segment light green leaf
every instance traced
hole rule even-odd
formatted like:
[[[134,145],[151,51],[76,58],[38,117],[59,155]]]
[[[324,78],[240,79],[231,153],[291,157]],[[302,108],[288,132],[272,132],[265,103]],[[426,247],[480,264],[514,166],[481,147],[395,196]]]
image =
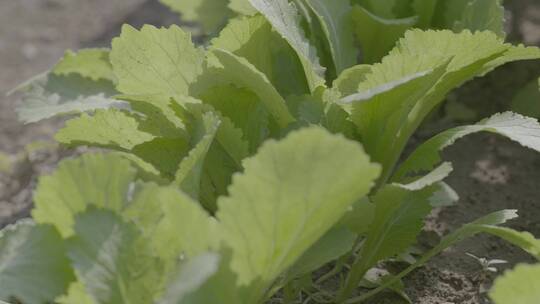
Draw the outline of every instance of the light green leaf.
[[[226,251],[221,254],[220,259],[219,268],[217,272],[210,278],[197,290],[186,296],[181,303],[184,304],[197,304],[220,303],[249,304],[255,303],[261,299],[255,299],[255,295],[252,294],[253,290],[250,286],[239,286],[237,283],[237,276],[230,268],[231,255],[229,251]]]
[[[219,49],[215,49],[211,51],[216,57],[223,70],[223,75],[233,84],[242,88],[246,88],[251,90],[258,96],[265,106],[268,112],[272,114],[278,124],[283,128],[295,121],[290,113],[284,100],[273,86],[265,75],[259,71],[245,59],[235,55],[225,50]]]
[[[425,175],[412,181],[408,181],[407,184],[395,184],[401,187],[408,190],[413,191],[421,190],[434,184],[441,182],[453,171],[453,165],[449,162],[444,162],[432,171]]]
[[[526,265],[522,264],[517,266],[512,270],[508,271],[502,276],[496,279],[493,287],[489,294],[490,298],[494,301],[495,304],[511,304],[515,303],[526,304],[536,304],[540,296],[540,290],[538,287],[540,283],[540,264],[532,265]]]
[[[430,170],[441,160],[440,151],[451,145],[457,140],[467,135],[479,132],[491,132],[499,134],[519,143],[524,146],[540,152],[540,124],[535,119],[529,118],[510,112],[505,113],[497,114],[474,125],[464,126],[455,128],[442,132],[429,140],[417,148],[401,165],[394,175],[393,180],[399,180],[408,174],[425,170]]]
[[[294,5],[290,4],[287,0],[249,0],[252,6],[263,15],[264,15],[274,28],[290,45],[297,53],[302,63],[309,87],[312,92],[319,86],[324,84],[324,79],[325,69],[320,65],[316,50],[306,38],[300,25],[301,17]]]
[[[91,209],[76,217],[74,230],[76,235],[68,240],[68,254],[79,278],[84,285],[87,292],[97,304],[136,303],[151,303],[156,300],[163,287],[164,281],[162,265],[158,260],[150,256],[149,248],[145,241],[140,239],[140,233],[133,224],[127,223],[114,213],[110,211]]]
[[[530,46],[528,47],[521,44],[520,45],[514,46],[507,50],[505,54],[493,60],[485,65],[483,72],[479,75],[482,76],[490,72],[494,69],[500,66],[510,62],[526,60],[535,60],[540,59],[540,48]]]
[[[521,248],[529,253],[537,259],[540,260],[540,240],[536,239],[531,233],[525,231],[523,232],[518,231],[508,228],[485,225],[485,226],[480,227],[481,231],[494,235],[503,239]]]
[[[287,96],[293,94],[305,94],[309,93],[309,88],[302,65],[298,58],[298,56],[286,41],[274,30],[269,22],[262,16],[259,15],[254,17],[233,19],[221,32],[219,36],[211,41],[212,47],[227,50],[238,56],[246,59],[268,78],[282,96]],[[288,77],[283,77],[283,75],[288,75]]]
[[[79,145],[83,144],[113,148],[121,150],[132,150],[137,146],[150,141],[157,137],[139,129],[141,123],[135,116],[120,110],[99,110],[93,115],[84,114],[79,117],[67,121],[65,127],[55,135],[55,139],[61,143],[69,145]]]
[[[152,164],[133,154],[125,152],[111,152],[117,154],[130,161],[137,171],[137,178],[146,181],[151,182],[155,182],[161,184],[166,184],[170,183],[172,177],[168,178],[167,176],[163,176],[161,172]]]
[[[199,22],[207,33],[212,33],[217,32],[220,28],[226,24],[227,20],[233,16],[233,12],[228,7],[228,0],[159,0],[164,4],[170,7],[172,10],[182,14],[182,20],[184,21]]]
[[[376,16],[360,6],[353,6],[351,16],[354,27],[354,32],[362,48],[362,58],[364,63],[374,63],[380,61],[395,45],[399,38],[403,36],[405,31],[413,27],[417,23],[418,17],[412,17],[401,19],[386,19]]]
[[[351,22],[351,8],[349,0],[307,0],[306,2],[318,18],[323,30],[332,55],[333,62],[336,70],[336,75],[339,75],[342,71],[355,65],[357,58],[357,51],[353,42],[353,32]]]
[[[410,266],[397,275],[393,277],[377,288],[363,295],[349,300],[348,303],[357,303],[365,300],[399,282],[404,277],[415,269],[423,265],[430,259],[449,247],[460,241],[480,233],[485,225],[490,225],[492,226],[504,224],[508,221],[517,217],[516,210],[503,210],[489,214],[471,223],[464,225],[457,230],[444,237],[438,245],[426,253],[415,263]]]
[[[53,302],[55,298],[66,292],[69,285],[75,278],[66,255],[64,243],[60,235],[54,227],[47,225],[35,225],[32,221],[24,220],[15,225],[9,226],[0,231],[0,300],[11,301],[16,298],[18,302],[29,304],[40,304]]]
[[[258,278],[265,284],[271,283],[278,275],[289,267],[339,220],[351,204],[366,194],[378,172],[378,166],[370,163],[366,155],[358,144],[315,127],[295,131],[279,142],[269,141],[263,145],[258,154],[244,162],[245,173],[236,175],[230,188],[228,197],[223,197],[218,201],[219,209],[217,216],[220,221],[225,243],[233,249],[232,269],[239,275],[239,284],[245,285]]]
[[[459,196],[454,189],[452,189],[449,185],[444,182],[440,182],[433,185],[438,189],[434,193],[430,199],[430,203],[434,208],[441,207],[445,207],[454,205],[459,199]]]
[[[194,131],[196,143],[194,147],[184,159],[180,163],[180,165],[176,173],[174,184],[180,187],[185,192],[197,200],[199,196],[202,172],[206,156],[215,137],[221,122],[215,114],[209,112],[202,115],[201,120]]]
[[[154,184],[146,184],[139,187],[134,195],[133,201],[123,212],[123,217],[139,226],[154,254],[167,263],[167,271],[176,270],[177,259],[182,255],[188,258],[195,257],[208,251],[218,249],[220,234],[216,227],[217,223],[198,203],[185,194],[173,187],[161,187]]]
[[[73,114],[101,109],[116,108],[129,108],[125,102],[113,99],[113,96],[116,92],[112,83],[107,80],[95,80],[86,79],[79,75],[59,76],[48,73],[36,77],[15,90],[23,93],[22,99],[16,110],[19,120],[25,123],[31,123],[36,122],[56,116]]]
[[[51,176],[44,176],[40,178],[34,198],[35,207],[31,214],[37,223],[45,223],[54,225],[63,236],[67,237],[73,234],[74,216],[91,206],[119,211],[126,205],[128,189],[136,173],[130,166],[130,162],[118,155],[90,154],[84,154],[81,158],[65,160],[61,162],[58,169]]]
[[[55,300],[55,303],[64,304],[96,304],[93,300],[87,293],[84,286],[80,281],[75,281],[77,282],[72,283],[69,288],[67,294],[63,295]]]
[[[55,75],[64,76],[68,76],[72,74],[76,74],[83,77],[88,78],[94,81],[105,80],[115,83],[117,79],[115,75],[109,58],[110,50],[106,49],[82,49],[76,53],[72,51],[68,50],[63,57],[52,70]]]
[[[147,115],[116,110],[98,111],[92,116],[85,114],[77,118],[68,121],[65,127],[58,132],[55,137],[60,142],[71,146],[84,145],[102,147],[133,154],[132,161],[140,159],[159,171],[167,179],[173,179],[175,173],[180,160],[187,154],[188,146],[187,134],[184,129],[176,126],[174,121],[172,122],[166,118],[165,114],[148,103],[133,105],[137,109],[142,109],[146,111]],[[139,166],[142,162],[137,162]]]
[[[515,112],[526,116],[533,117],[540,119],[540,79],[535,79],[529,83],[523,88],[519,90],[517,94],[514,97],[511,103],[511,109]]]
[[[119,80],[117,89],[124,94],[145,95],[164,95],[168,96],[187,95],[189,84],[194,81],[201,72],[204,58],[202,50],[195,48],[188,33],[174,25],[169,28],[158,29],[147,24],[139,31],[128,25],[124,25],[120,36],[112,41],[111,60],[115,73]]]
[[[167,290],[164,296],[158,303],[161,304],[174,304],[185,303],[183,300],[186,295],[196,291],[211,277],[218,271],[220,260],[219,255],[211,253],[205,253],[189,260],[181,266],[180,273],[172,281],[167,288]]]

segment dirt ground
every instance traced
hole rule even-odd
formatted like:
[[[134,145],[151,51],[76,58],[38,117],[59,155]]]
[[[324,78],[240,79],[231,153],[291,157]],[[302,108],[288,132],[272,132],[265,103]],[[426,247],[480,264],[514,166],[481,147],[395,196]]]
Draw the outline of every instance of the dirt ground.
[[[17,121],[14,111],[17,96],[5,97],[7,91],[32,76],[48,69],[62,56],[65,49],[108,45],[111,38],[118,34],[121,23],[129,23],[136,26],[146,23],[164,25],[181,22],[176,16],[153,0],[0,0],[0,227],[27,215],[31,206],[31,196],[37,175],[52,171],[59,159],[77,152],[65,150],[54,145],[51,136],[62,120],[24,126]],[[445,159],[453,161],[455,170],[447,181],[460,194],[460,200],[456,206],[434,211],[427,224],[429,228],[419,240],[422,245],[433,245],[440,236],[489,212],[507,208],[520,210],[521,218],[510,223],[510,227],[529,231],[540,237],[540,155],[522,148],[517,144],[493,135],[480,134],[461,140],[445,152]],[[480,257],[509,260],[509,265],[500,268],[510,267],[516,263],[532,261],[522,251],[492,237],[480,236],[463,242],[445,252],[405,279],[406,289],[413,302],[419,304],[489,304],[483,292],[490,284],[492,277],[483,278],[479,275],[480,267],[465,251]],[[484,117],[507,108],[508,102],[518,89],[530,80],[540,75],[540,63],[525,62],[509,65],[470,83],[452,94],[452,98],[462,101]],[[540,0],[515,0],[509,2],[509,27],[513,28],[509,39],[532,45],[540,45]],[[448,126],[431,124],[414,139],[420,141],[426,138],[436,129]],[[400,303],[398,298],[384,294],[372,303]]]

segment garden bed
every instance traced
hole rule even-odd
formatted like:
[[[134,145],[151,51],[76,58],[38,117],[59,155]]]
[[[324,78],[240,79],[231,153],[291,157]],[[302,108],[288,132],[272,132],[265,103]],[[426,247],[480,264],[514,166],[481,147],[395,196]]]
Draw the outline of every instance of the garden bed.
[[[471,135],[445,151],[445,158],[453,162],[454,171],[447,181],[461,196],[456,206],[435,210],[428,220],[426,230],[419,239],[419,246],[428,248],[435,245],[442,236],[464,224],[490,212],[503,209],[519,209],[520,218],[510,223],[510,227],[520,230],[527,230],[540,237],[540,186],[540,156],[508,140],[492,135]],[[50,67],[61,55],[64,48],[72,48],[107,45],[112,37],[118,35],[120,25],[125,22],[136,25],[150,23],[159,25],[178,22],[173,15],[152,1],[139,6],[133,5],[134,1],[114,1],[117,5],[98,23],[77,21],[82,17],[71,11],[62,11],[62,1],[47,1],[48,5],[35,1],[20,1],[27,6],[29,17],[39,12],[50,10],[50,15],[45,14],[44,20],[33,20],[28,27],[20,26],[8,27],[21,32],[6,36],[8,40],[0,41],[2,76],[0,80],[0,89],[5,91],[30,75]],[[498,268],[502,271],[520,262],[533,262],[524,252],[494,237],[479,236],[468,239],[446,251],[423,267],[415,271],[405,279],[406,291],[415,304],[480,304],[489,303],[484,293],[495,275],[483,272],[481,266],[465,252],[489,259],[502,259],[510,262]],[[0,227],[27,216],[31,207],[31,196],[37,176],[51,171],[61,159],[75,154],[79,151],[68,151],[53,144],[27,145],[38,140],[50,141],[50,136],[62,121],[56,121],[27,126],[23,126],[14,119],[13,108],[14,98],[1,98],[0,110],[1,116],[0,152],[4,153],[5,167],[0,175]],[[519,88],[538,75],[539,63],[518,63],[506,66],[484,79],[473,81],[454,94],[454,98],[462,101],[478,113],[479,118],[505,109],[507,102]],[[534,38],[540,36],[540,13],[535,17],[535,10],[540,11],[539,5],[529,0],[529,7],[522,1],[513,16],[520,16],[520,28],[512,37],[523,36],[530,43],[539,43]],[[52,33],[26,38],[24,33],[36,31],[32,23],[46,22],[58,15],[82,28],[78,30],[57,24],[49,24]],[[424,140],[439,126],[429,122],[415,139]],[[400,299],[393,295],[382,294],[370,302],[375,303],[395,303]],[[85,7],[85,11],[102,12],[107,1],[95,1],[95,7]],[[11,63],[21,51],[27,59],[16,66]],[[14,7],[10,2],[0,3],[0,13]],[[17,20],[3,18],[0,25],[17,24]],[[402,265],[397,264],[391,266],[400,269]],[[79,1],[71,1],[70,8]],[[11,71],[8,78],[4,70]],[[482,104],[473,103],[482,99]],[[11,18],[20,17],[12,13]]]

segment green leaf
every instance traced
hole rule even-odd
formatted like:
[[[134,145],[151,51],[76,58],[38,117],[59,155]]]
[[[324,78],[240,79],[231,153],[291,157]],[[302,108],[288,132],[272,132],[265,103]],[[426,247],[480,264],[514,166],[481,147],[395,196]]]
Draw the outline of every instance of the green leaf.
[[[215,137],[221,122],[215,114],[210,112],[202,115],[202,120],[195,131],[197,141],[193,149],[189,153],[181,162],[176,174],[174,183],[195,199],[199,199],[200,186],[204,163],[206,156]]]
[[[187,114],[186,119],[192,135],[191,141],[192,151],[183,160],[181,165],[183,172],[179,179],[184,179],[187,183],[183,189],[195,197],[212,213],[216,210],[216,198],[227,193],[227,188],[230,183],[232,174],[242,170],[242,160],[250,154],[249,146],[244,137],[242,130],[236,127],[229,118],[220,114],[210,104],[192,103],[185,103],[185,109]],[[212,131],[212,121],[216,118],[216,130]],[[191,175],[192,180],[188,182],[185,174]],[[225,109],[236,110],[225,105]],[[217,95],[212,97],[219,99]]]
[[[527,304],[533,304],[537,303],[540,296],[540,289],[537,287],[540,282],[540,264],[532,265],[526,265],[522,264],[517,266],[512,270],[508,271],[502,276],[496,279],[493,287],[489,294],[490,298],[494,301],[495,304],[510,304],[514,303]]]
[[[199,22],[207,33],[212,33],[217,32],[220,28],[226,24],[227,20],[233,16],[233,12],[228,7],[228,0],[159,0],[164,4],[170,7],[172,10],[182,14],[182,20],[184,21]]]
[[[394,175],[393,180],[399,180],[408,174],[425,170],[431,170],[441,160],[440,151],[451,145],[457,140],[467,135],[479,132],[490,132],[499,134],[519,143],[524,146],[540,152],[540,124],[535,119],[529,118],[510,112],[497,114],[474,125],[458,127],[442,132],[429,140],[417,148],[401,165]]]
[[[196,291],[211,277],[219,270],[220,259],[219,255],[211,253],[206,253],[190,259],[182,265],[178,275],[172,281],[167,288],[167,290],[164,296],[158,303],[161,304],[172,304],[185,303],[183,300],[185,296]]]
[[[251,4],[249,0],[229,0],[229,7],[236,12],[240,14],[247,15],[251,16],[257,13],[257,11]]]
[[[215,212],[217,208],[216,203],[216,197],[227,194],[227,188],[231,182],[231,178],[234,173],[242,170],[242,161],[250,154],[248,144],[243,138],[243,132],[239,129],[225,116],[220,115],[213,107],[207,104],[186,104],[187,111],[193,116],[192,130],[195,134],[193,145],[197,144],[193,151],[207,149],[205,154],[193,154],[192,157],[198,158],[202,168],[200,184],[199,200],[204,207],[211,212]],[[213,136],[207,132],[212,130],[203,126],[209,123],[203,123],[208,115],[217,119],[218,127]],[[212,136],[213,140],[208,139]],[[186,189],[189,193],[193,192]]]
[[[226,50],[238,56],[246,59],[268,78],[282,96],[287,96],[293,94],[305,94],[309,93],[309,89],[301,62],[299,61],[298,56],[286,41],[276,32],[273,29],[269,22],[262,16],[259,15],[254,17],[234,19],[221,31],[219,36],[211,41],[212,47]],[[283,77],[283,75],[289,75],[289,77]]]
[[[220,221],[225,243],[233,249],[232,268],[239,276],[239,284],[246,284],[258,278],[265,284],[269,284],[281,273],[289,267],[339,220],[352,203],[366,194],[378,172],[378,166],[371,163],[359,145],[340,136],[332,135],[318,127],[313,127],[294,132],[279,142],[269,141],[263,145],[258,154],[244,162],[245,173],[236,175],[230,188],[228,197],[223,197],[218,201],[219,209],[217,216]]]
[[[410,137],[429,113],[444,100],[445,95],[452,89],[477,76],[483,75],[496,67],[509,61],[535,58],[540,56],[539,50],[535,48],[514,47],[505,43],[492,32],[478,32],[473,34],[467,30],[458,34],[448,31],[428,31],[412,30],[406,32],[405,36],[381,63],[372,65],[372,72],[366,75],[366,80],[361,83],[358,91],[370,95],[370,90],[374,92],[381,91],[386,95],[400,96],[400,99],[377,98],[377,94],[372,93],[372,100],[358,100],[352,107],[357,107],[352,118],[359,127],[366,149],[384,168],[381,183],[388,178]],[[419,75],[427,73],[423,85],[406,84],[391,86],[392,83],[397,83],[410,77],[412,82],[421,81],[413,75]],[[373,119],[381,113],[386,113],[382,119]],[[404,95],[408,97],[404,103],[401,99]],[[395,106],[394,102],[400,102],[400,107]],[[409,89],[408,93],[398,91]],[[391,90],[382,90],[385,86]],[[392,125],[386,123],[391,121]]]
[[[105,80],[115,83],[117,79],[115,75],[109,58],[110,50],[106,49],[84,49],[77,52],[78,53],[68,50],[64,55],[64,56],[57,65],[53,68],[52,73],[61,76],[69,76],[72,74],[76,74],[83,77],[88,78],[94,81]]]
[[[162,134],[163,136],[170,137],[190,137],[186,134],[186,127],[182,117],[175,111],[174,106],[178,106],[179,102],[175,98],[171,98],[167,96],[157,95],[117,95],[115,98],[129,102],[132,110],[142,114],[146,117],[147,124],[154,130],[152,133]]]
[[[187,95],[189,84],[193,82],[202,71],[202,65],[204,58],[202,50],[196,48],[191,41],[190,35],[174,25],[169,28],[158,29],[147,24],[139,31],[128,25],[124,25],[120,37],[114,39],[112,43],[111,60],[115,73],[119,80],[117,89],[124,94],[145,95],[164,95],[168,96]]]
[[[74,216],[91,206],[119,211],[126,205],[127,195],[130,183],[134,180],[135,172],[130,165],[129,161],[118,155],[90,154],[85,154],[80,158],[65,160],[61,162],[58,169],[51,176],[44,176],[40,178],[34,198],[35,207],[31,214],[37,223],[45,223],[54,225],[63,236],[67,237],[73,234]]]
[[[353,4],[358,4],[367,9],[372,13],[378,16],[385,18],[391,19],[396,17],[395,12],[394,14],[394,9],[396,5],[399,0],[352,0]]]
[[[388,185],[380,190],[372,199],[375,205],[375,215],[367,236],[366,242],[362,248],[360,255],[360,261],[365,267],[366,271],[377,263],[378,261],[389,258],[401,252],[414,243],[416,238],[423,226],[424,217],[428,215],[432,208],[429,202],[429,199],[433,193],[433,189],[429,188],[418,191],[407,190],[395,185]]]
[[[245,59],[235,55],[228,51],[220,49],[214,49],[211,53],[216,56],[223,71],[223,76],[227,78],[231,83],[242,88],[246,88],[251,90],[258,96],[265,106],[268,112],[273,115],[279,125],[283,128],[295,121],[287,107],[285,101],[273,86],[265,75],[259,71]]]
[[[324,84],[324,79],[325,69],[320,65],[316,50],[307,39],[300,25],[301,17],[294,5],[290,4],[287,0],[249,0],[252,6],[263,15],[264,15],[274,28],[290,45],[297,53],[302,63],[309,87],[312,92],[319,86]]]
[[[310,273],[330,262],[346,254],[352,249],[357,238],[357,235],[346,228],[342,227],[334,228],[328,232],[305,252],[289,270],[286,276],[290,279],[297,278]]]
[[[371,224],[375,216],[375,206],[367,197],[354,203],[351,207],[345,214],[338,225],[342,225],[346,227],[351,231],[358,235],[365,236],[368,231]]]
[[[402,252],[414,243],[417,237],[424,225],[424,218],[429,214],[432,209],[429,199],[433,194],[434,188],[430,187],[417,191],[408,190],[398,185],[387,185],[378,191],[372,199],[375,205],[375,215],[367,233],[367,237],[360,251],[358,258],[354,264],[348,277],[345,286],[338,297],[338,301],[343,301],[347,299],[356,288],[368,270],[374,266],[380,261],[394,256]]]
[[[353,32],[351,24],[351,16],[350,14],[351,8],[349,0],[307,0],[306,2],[318,18],[323,30],[332,55],[333,62],[336,70],[336,75],[339,75],[342,71],[355,65],[357,58],[357,51],[353,42]]]
[[[456,0],[452,1],[442,1],[440,9],[439,7],[440,12],[437,12],[437,17],[442,20],[436,20],[439,26],[444,27],[442,28],[452,29],[456,22],[458,22],[462,18],[468,4],[473,2],[476,0]]]
[[[55,135],[55,139],[61,143],[69,145],[79,145],[84,144],[118,149],[122,151],[134,149],[137,146],[150,141],[157,137],[139,129],[141,123],[135,116],[120,110],[99,110],[93,115],[84,114],[79,117],[67,121],[65,127]]]
[[[11,301],[15,299],[19,302],[30,304],[39,304],[53,302],[55,298],[66,292],[69,285],[75,278],[66,255],[65,248],[62,238],[54,227],[47,225],[36,225],[27,219],[16,224],[5,228],[0,233],[0,300]]]
[[[357,127],[367,151],[379,162],[383,164],[385,173],[383,179],[389,174],[392,158],[396,158],[396,136],[404,126],[408,124],[407,117],[417,103],[439,80],[444,71],[446,65],[444,64],[435,69],[416,73],[383,85],[345,97],[341,101],[345,108],[351,107],[351,119]]]
[[[379,287],[361,296],[356,297],[349,300],[348,303],[357,303],[365,300],[399,282],[404,277],[415,269],[425,264],[429,260],[447,248],[458,242],[482,232],[483,227],[487,225],[494,226],[503,224],[512,219],[516,218],[517,216],[516,210],[503,210],[489,214],[471,223],[464,225],[455,231],[444,237],[438,245],[426,253],[415,263],[410,266],[397,275],[394,276]]]
[[[413,0],[413,7],[415,12],[418,17],[418,21],[416,25],[418,27],[424,29],[430,28],[432,25],[440,0]]]
[[[48,73],[36,77],[15,90],[24,93],[21,102],[16,108],[19,120],[25,123],[31,123],[36,122],[56,116],[73,114],[101,109],[116,108],[126,108],[129,106],[124,102],[113,99],[113,95],[116,94],[113,83],[107,80],[92,80],[84,78],[77,74],[71,74],[68,76],[60,76]]]
[[[380,61],[395,45],[398,40],[403,36],[406,31],[414,26],[419,18],[412,17],[401,19],[386,19],[376,16],[360,6],[354,6],[351,13],[351,17],[354,27],[354,32],[362,48],[362,58],[364,63],[374,63]]]
[[[529,83],[523,88],[518,91],[518,92],[514,97],[511,103],[511,109],[515,112],[527,116],[531,117],[540,118],[540,79],[535,79]]]
[[[500,0],[470,0],[463,8],[457,20],[453,21],[453,30],[460,31],[466,29],[473,31],[482,31],[489,30],[504,38],[506,35],[504,29],[505,13],[504,8]]]
[[[188,145],[184,138],[156,138],[151,141],[143,143],[135,147],[131,153],[141,159],[150,164],[160,172],[161,176],[169,180],[173,180],[180,161],[188,154]]]
[[[359,85],[366,79],[366,75],[371,72],[371,65],[357,65],[343,71],[333,83],[332,88],[336,90],[340,93],[340,97],[348,96],[358,92]]]
[[[269,135],[269,114],[257,95],[250,90],[238,88],[232,85],[220,85],[204,91],[203,95],[197,96],[206,103],[210,105],[226,118],[229,119],[234,126],[241,129],[243,136],[243,140],[247,142],[249,147],[248,151],[253,154]]]
[[[119,216],[110,211],[91,209],[78,215],[75,221],[75,235],[68,240],[68,254],[79,278],[84,285],[87,292],[97,304],[136,303],[152,303],[160,293],[164,283],[162,264],[156,259],[150,256],[148,244],[142,239],[139,232],[134,225],[123,221]]]

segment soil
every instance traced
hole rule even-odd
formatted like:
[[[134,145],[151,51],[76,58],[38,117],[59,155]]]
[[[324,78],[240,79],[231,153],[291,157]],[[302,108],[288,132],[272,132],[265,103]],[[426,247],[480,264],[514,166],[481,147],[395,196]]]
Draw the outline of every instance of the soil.
[[[109,45],[111,39],[119,33],[121,24],[128,23],[137,27],[143,24],[166,25],[180,22],[179,18],[154,1],[134,0],[19,0],[0,2],[0,227],[27,216],[31,207],[31,196],[37,176],[51,171],[61,159],[81,152],[62,149],[50,138],[63,121],[59,120],[25,126],[17,121],[14,108],[18,96],[4,97],[5,93],[28,78],[49,68],[63,55],[64,50]],[[456,206],[435,210],[426,223],[426,229],[418,243],[425,245],[434,245],[439,237],[460,226],[492,211],[504,209],[519,209],[521,217],[508,225],[513,228],[529,231],[540,237],[540,155],[506,139],[492,135],[478,134],[463,139],[445,151],[445,159],[453,161],[454,171],[447,181],[461,196]],[[533,262],[523,251],[493,237],[481,235],[467,240],[446,251],[410,275],[405,279],[406,291],[414,304],[490,304],[484,292],[489,287],[494,275],[483,275],[480,264],[464,253],[470,253],[482,258],[507,260],[509,264],[499,267],[500,272],[518,263]],[[458,100],[471,108],[482,117],[507,109],[509,100],[521,86],[540,75],[540,65],[537,61],[507,65],[483,78],[472,81],[452,94],[450,99]],[[513,41],[522,41],[530,45],[540,45],[540,3],[536,0],[509,0],[509,27],[512,33],[508,38]],[[414,138],[416,143],[424,140],[437,130],[455,124],[446,120],[437,120],[444,122],[430,123]],[[400,298],[390,294],[383,294],[370,303],[400,303]]]

